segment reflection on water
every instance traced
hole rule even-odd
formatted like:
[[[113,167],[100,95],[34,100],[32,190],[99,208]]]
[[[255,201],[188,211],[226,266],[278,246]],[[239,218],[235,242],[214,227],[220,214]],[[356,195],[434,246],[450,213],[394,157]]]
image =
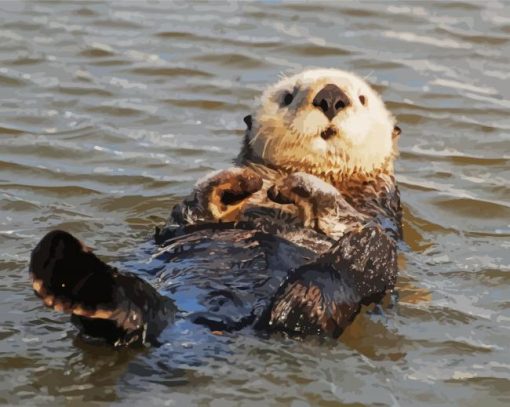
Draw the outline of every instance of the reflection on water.
[[[491,406],[509,404],[510,255],[509,79],[510,9],[506,3],[469,1],[465,2],[349,3],[197,3],[193,5],[149,2],[0,2],[0,262],[2,272],[0,306],[3,322],[0,328],[0,403],[42,404],[99,401],[136,404],[263,405],[334,405],[354,403],[392,405],[479,405],[482,400]],[[46,231],[59,226],[80,236],[109,262],[135,261],[153,227],[163,222],[173,204],[187,193],[197,178],[214,169],[227,167],[238,151],[243,129],[242,119],[261,90],[282,72],[292,72],[309,66],[340,67],[361,73],[381,92],[403,129],[398,174],[405,210],[406,249],[401,257],[400,301],[381,315],[371,311],[359,317],[338,343],[313,339],[302,342],[279,337],[265,338],[253,334],[212,336],[183,321],[167,332],[159,348],[117,351],[81,342],[66,317],[43,309],[28,285],[26,271],[29,251]]]

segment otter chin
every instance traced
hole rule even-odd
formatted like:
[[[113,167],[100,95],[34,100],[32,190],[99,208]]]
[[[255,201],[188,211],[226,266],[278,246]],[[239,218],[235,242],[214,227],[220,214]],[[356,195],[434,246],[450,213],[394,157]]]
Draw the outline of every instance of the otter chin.
[[[337,129],[331,126],[325,130],[320,133],[320,137],[324,140],[326,141],[333,137],[338,133]]]

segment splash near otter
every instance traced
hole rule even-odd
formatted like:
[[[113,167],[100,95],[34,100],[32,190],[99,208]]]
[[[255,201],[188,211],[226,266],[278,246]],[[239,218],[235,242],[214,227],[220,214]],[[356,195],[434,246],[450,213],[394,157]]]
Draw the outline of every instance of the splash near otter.
[[[378,94],[362,79],[345,71],[317,69],[285,78],[265,91],[254,114],[245,117],[247,128],[242,148],[234,167],[212,173],[198,182],[192,193],[173,209],[167,223],[155,236],[157,247],[152,257],[159,265],[155,275],[119,271],[101,261],[84,245],[66,232],[53,231],[43,238],[32,254],[30,270],[34,291],[48,307],[70,313],[83,335],[100,338],[118,346],[155,340],[161,331],[176,318],[184,318],[216,331],[236,331],[250,326],[265,332],[280,331],[292,335],[316,335],[338,337],[364,304],[377,303],[395,284],[397,273],[397,241],[402,238],[400,198],[393,167],[400,130]],[[193,296],[193,305],[179,299]],[[176,275],[180,277],[180,285],[171,284]]]

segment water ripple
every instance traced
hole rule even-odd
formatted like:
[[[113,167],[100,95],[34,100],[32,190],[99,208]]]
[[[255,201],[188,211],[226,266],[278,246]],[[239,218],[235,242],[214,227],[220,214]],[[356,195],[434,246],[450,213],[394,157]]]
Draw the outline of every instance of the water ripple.
[[[0,267],[2,271],[0,310],[3,320],[0,330],[0,404],[37,404],[94,403],[162,405],[169,402],[169,386],[174,404],[244,404],[309,405],[370,404],[392,405],[507,404],[506,388],[510,379],[508,337],[510,327],[509,276],[510,163],[509,78],[510,15],[504,3],[471,1],[429,3],[327,2],[182,3],[152,2],[0,2],[0,25]],[[64,228],[79,235],[105,259],[121,267],[149,257],[147,246],[140,245],[199,178],[212,170],[228,167],[238,152],[245,126],[241,118],[252,110],[254,98],[281,74],[309,66],[339,67],[359,73],[380,91],[402,129],[397,175],[403,196],[405,241],[400,257],[401,275],[398,286],[401,301],[385,309],[384,316],[365,311],[338,342],[318,340],[296,341],[281,337],[261,338],[249,333],[212,336],[182,322],[169,331],[162,347],[116,352],[78,340],[68,317],[45,310],[33,295],[27,276],[27,261],[37,240],[51,228]]]

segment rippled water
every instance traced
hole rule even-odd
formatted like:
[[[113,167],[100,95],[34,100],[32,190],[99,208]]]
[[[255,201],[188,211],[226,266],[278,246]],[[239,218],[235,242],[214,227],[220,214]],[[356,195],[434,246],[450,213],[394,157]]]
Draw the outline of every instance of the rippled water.
[[[0,404],[57,404],[96,402],[166,405],[322,405],[359,404],[392,405],[507,405],[510,401],[510,184],[510,4],[490,1],[450,2],[283,4],[273,2],[176,5],[166,2],[1,2],[0,7],[0,309]],[[341,67],[365,75],[383,95],[402,127],[401,156],[397,168],[405,211],[405,238],[410,249],[401,255],[400,303],[383,316],[361,315],[339,342],[293,341],[281,338],[261,339],[249,334],[196,341],[192,327],[179,326],[180,334],[158,349],[116,351],[78,341],[68,317],[44,309],[32,293],[27,276],[27,260],[32,247],[50,228],[64,228],[80,236],[109,262],[129,260],[157,224],[163,223],[172,205],[188,192],[197,178],[214,169],[227,167],[239,148],[244,126],[242,120],[260,91],[282,72],[291,72],[308,66]]]

